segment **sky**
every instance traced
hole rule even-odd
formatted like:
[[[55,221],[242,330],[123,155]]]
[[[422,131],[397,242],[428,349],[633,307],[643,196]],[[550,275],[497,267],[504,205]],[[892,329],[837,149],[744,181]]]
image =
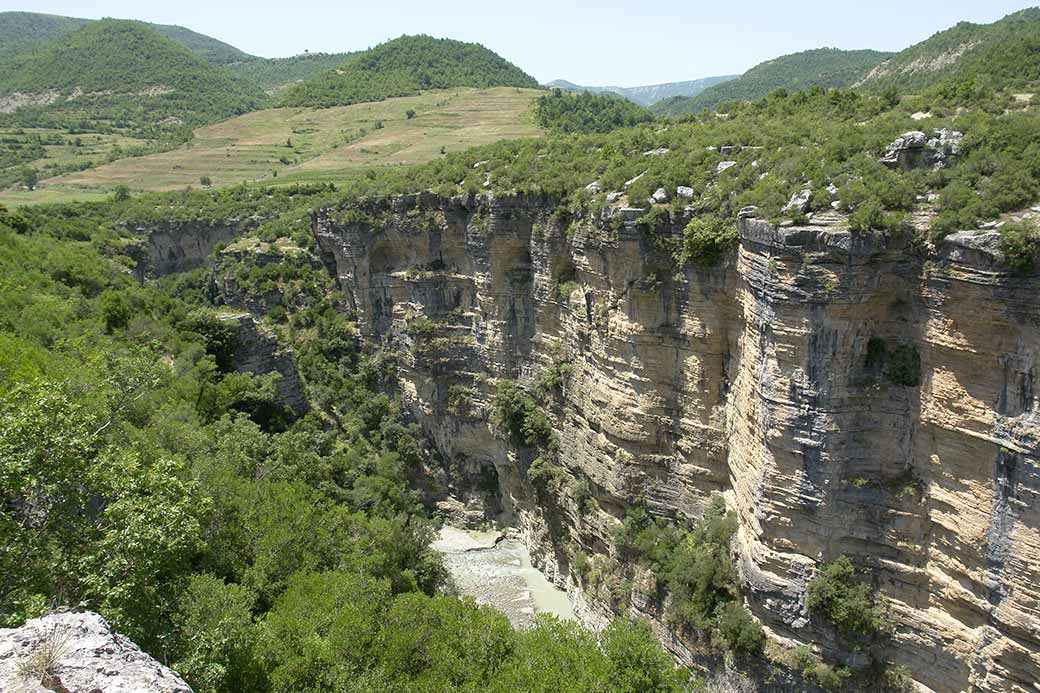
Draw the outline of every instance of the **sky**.
[[[342,52],[365,49],[399,35],[420,33],[482,43],[544,82],[559,78],[586,85],[634,86],[740,73],[759,62],[788,53],[825,46],[849,49],[900,50],[960,21],[989,22],[1030,5],[1028,0],[881,0],[863,1],[805,0],[778,3],[774,0],[721,0],[572,2],[536,0],[465,2],[432,2],[428,0],[251,0],[177,0],[166,2],[131,0],[24,0],[12,9],[91,18],[118,17],[185,26],[264,57],[283,57],[307,51]]]

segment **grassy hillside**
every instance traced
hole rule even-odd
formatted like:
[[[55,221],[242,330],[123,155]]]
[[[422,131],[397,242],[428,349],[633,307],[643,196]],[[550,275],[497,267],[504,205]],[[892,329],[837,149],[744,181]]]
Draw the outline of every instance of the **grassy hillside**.
[[[340,66],[354,54],[350,53],[328,54],[324,53],[313,53],[284,58],[265,59],[260,58],[237,62],[225,66],[231,73],[269,93],[275,94],[284,90],[297,83],[305,81]]]
[[[631,87],[604,86],[600,87],[579,85],[563,80],[557,80],[550,82],[547,86],[573,92],[612,93],[618,94],[636,103],[647,107],[669,98],[694,96],[715,85],[739,77],[736,75],[710,77],[688,81]]]
[[[26,12],[0,12],[0,58],[16,55],[41,46],[90,24],[94,20]],[[212,64],[221,65],[237,62],[253,60],[253,57],[230,45],[213,38],[179,26],[148,24],[156,31],[185,47]]]
[[[13,110],[19,101],[12,94],[29,94],[37,105],[16,110],[2,120],[25,126],[52,125],[51,120],[76,123],[81,130],[99,126],[127,130],[139,136],[154,137],[165,131],[214,121],[251,110],[261,104],[262,94],[247,87],[143,23],[119,20],[104,20],[91,23],[44,48],[7,60],[0,68],[0,97],[9,97],[0,106],[0,110]]]
[[[1040,79],[1040,8],[1035,7],[1012,14],[993,24],[981,25],[963,22],[901,52],[880,63],[856,85],[872,93],[894,87],[899,93],[914,93],[944,81],[963,84],[980,80],[979,86],[995,89],[1024,87]]]
[[[478,44],[421,36],[403,36],[351,57],[338,68],[326,71],[320,75],[290,89],[283,100],[283,106],[328,107],[375,101],[392,97],[413,95],[425,90],[464,87],[488,88],[497,86],[538,87],[536,80],[493,52]]]
[[[541,132],[531,117],[531,104],[543,91],[497,88],[488,90],[462,89],[327,109],[280,108],[258,111],[196,130],[191,142],[171,151],[117,161],[110,164],[45,181],[37,192],[12,191],[0,196],[0,202],[15,206],[35,199],[109,192],[121,184],[133,189],[160,190],[198,186],[205,175],[216,186],[252,181],[279,183],[342,180],[363,170],[426,162],[450,153],[500,140],[540,136]],[[408,110],[417,114],[409,119]]]
[[[791,92],[802,90],[814,85],[826,87],[844,87],[853,84],[890,54],[870,50],[848,51],[831,48],[822,48],[779,57],[755,66],[736,79],[712,86],[692,98],[679,97],[665,100],[655,105],[653,110],[658,113],[671,115],[696,112],[713,107],[727,99],[752,100],[766,96],[772,90],[781,88]]]

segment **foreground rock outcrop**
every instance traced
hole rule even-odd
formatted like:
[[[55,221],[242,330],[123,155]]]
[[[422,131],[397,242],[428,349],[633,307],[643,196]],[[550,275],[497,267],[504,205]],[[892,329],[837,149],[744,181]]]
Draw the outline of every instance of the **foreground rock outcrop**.
[[[64,612],[33,619],[16,629],[0,629],[0,690],[11,693],[192,693],[190,687],[173,671],[143,652],[125,636],[115,633],[102,617],[93,612]]]
[[[1035,384],[1040,361],[1040,278],[1011,273],[991,238],[960,233],[925,251],[905,237],[850,232],[840,215],[817,215],[810,226],[778,228],[749,214],[740,220],[740,248],[715,266],[676,266],[657,240],[681,232],[691,212],[651,229],[637,209],[611,210],[576,220],[539,196],[438,198],[427,194],[391,198],[338,221],[335,210],[318,212],[313,227],[325,263],[335,273],[368,343],[397,359],[396,395],[432,440],[444,464],[427,479],[434,500],[452,497],[471,519],[476,506],[517,524],[544,573],[573,592],[587,622],[607,617],[607,598],[588,589],[571,564],[575,549],[608,563],[615,552],[613,533],[628,508],[640,503],[656,515],[686,521],[698,518],[713,494],[722,494],[740,520],[734,549],[750,609],[782,648],[806,644],[827,659],[858,667],[871,660],[904,666],[920,688],[936,691],[1035,691],[1040,677],[1040,407]],[[869,573],[890,624],[885,639],[852,648],[805,606],[805,587],[820,565],[844,554]],[[514,447],[488,423],[496,387],[509,378],[538,393],[556,429],[561,476],[551,497],[536,489],[526,473],[538,451]],[[651,577],[635,580],[626,607],[654,619],[663,642],[678,656],[693,663],[697,649],[667,628]]]

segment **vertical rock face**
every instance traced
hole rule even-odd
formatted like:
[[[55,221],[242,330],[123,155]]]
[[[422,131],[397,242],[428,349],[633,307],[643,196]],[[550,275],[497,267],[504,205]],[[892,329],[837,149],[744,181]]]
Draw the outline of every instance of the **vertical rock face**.
[[[234,314],[222,318],[237,323],[236,345],[234,359],[235,370],[240,373],[254,373],[260,375],[275,372],[282,376],[276,382],[279,403],[289,409],[297,416],[305,414],[309,408],[300,378],[293,359],[291,350],[281,347],[275,335],[265,331],[250,314]]]
[[[217,244],[225,243],[257,227],[264,219],[256,217],[243,219],[232,219],[224,221],[212,221],[166,222],[136,226],[134,230],[143,236],[142,240],[126,250],[127,254],[135,260],[134,276],[139,282],[148,277],[160,277],[177,272],[184,272],[204,266]]]
[[[335,273],[369,343],[397,355],[397,395],[431,437],[445,464],[433,485],[472,508],[482,500],[475,479],[497,479],[499,492],[488,515],[504,511],[520,527],[546,574],[567,585],[566,544],[595,555],[613,553],[613,531],[629,506],[640,502],[656,514],[687,521],[699,516],[712,494],[722,493],[740,520],[735,549],[749,607],[774,639],[787,644],[814,643],[827,657],[855,665],[866,655],[841,649],[832,629],[805,609],[805,588],[820,564],[844,554],[869,571],[892,628],[877,656],[908,666],[918,684],[934,691],[1034,690],[1040,678],[1040,508],[1037,503],[1040,424],[1033,382],[1040,362],[1040,279],[1011,274],[986,234],[956,234],[932,252],[914,250],[908,239],[850,232],[839,216],[817,216],[812,226],[779,229],[759,219],[741,219],[739,250],[717,266],[677,268],[655,239],[680,232],[687,218],[655,229],[640,223],[641,210],[624,210],[625,224],[599,219],[570,220],[548,200],[521,196],[442,199],[427,195],[392,198],[340,219],[331,210],[317,213],[313,228],[326,263]],[[541,388],[558,437],[558,460],[566,475],[553,499],[535,490],[526,474],[535,452],[513,447],[487,423],[497,382],[511,378],[534,392],[547,373],[566,373],[561,387]],[[636,592],[630,606],[654,618],[660,611]],[[659,626],[668,646],[682,655],[686,647]],[[590,619],[604,608],[591,602]]]
[[[10,693],[46,693],[50,691],[122,693],[191,693],[191,689],[174,671],[164,666],[142,651],[125,636],[115,633],[103,618],[91,612],[53,614],[30,620],[18,629],[0,629],[0,690]]]

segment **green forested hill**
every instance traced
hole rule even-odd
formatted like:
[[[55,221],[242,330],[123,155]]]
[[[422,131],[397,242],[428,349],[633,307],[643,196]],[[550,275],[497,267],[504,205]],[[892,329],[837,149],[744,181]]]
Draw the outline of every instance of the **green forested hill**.
[[[962,22],[896,54],[875,67],[856,86],[875,93],[893,87],[900,93],[914,93],[943,81],[963,84],[981,80],[979,85],[988,88],[1022,87],[1040,79],[1040,8],[1034,7],[1010,15],[993,24],[983,25]]]
[[[381,100],[390,97],[411,95],[423,90],[466,86],[484,88],[497,86],[538,87],[538,82],[514,65],[481,45],[425,36],[403,36],[353,56],[341,65],[289,90],[282,103],[287,106],[311,106],[326,107]]]
[[[826,87],[845,87],[854,83],[890,54],[870,50],[846,51],[833,48],[821,48],[778,57],[755,66],[736,79],[712,86],[693,97],[675,97],[654,105],[653,110],[658,113],[671,115],[697,112],[706,108],[711,108],[728,99],[753,100],[766,96],[770,91],[780,88],[793,92],[805,89],[815,85]]]
[[[271,93],[280,91],[300,82],[313,78],[324,72],[340,66],[354,54],[350,53],[309,53],[285,58],[274,58],[270,59],[260,58],[236,62],[226,66],[231,73]]]
[[[88,24],[90,20],[36,13],[11,11],[0,13],[0,58],[16,55],[70,33]]]
[[[0,57],[16,55],[41,46],[90,24],[94,20],[37,13],[12,11],[0,13]],[[187,48],[212,64],[221,65],[237,62],[259,60],[226,43],[180,26],[149,24],[157,32]]]
[[[40,49],[6,60],[0,68],[0,95],[60,93],[60,98],[17,111],[14,115],[37,123],[57,115],[88,121],[109,121],[121,127],[148,128],[163,120],[175,126],[198,124],[228,117],[250,110],[260,104],[262,94],[241,84],[228,74],[208,64],[190,51],[143,23],[123,20],[103,20],[91,23]]]

